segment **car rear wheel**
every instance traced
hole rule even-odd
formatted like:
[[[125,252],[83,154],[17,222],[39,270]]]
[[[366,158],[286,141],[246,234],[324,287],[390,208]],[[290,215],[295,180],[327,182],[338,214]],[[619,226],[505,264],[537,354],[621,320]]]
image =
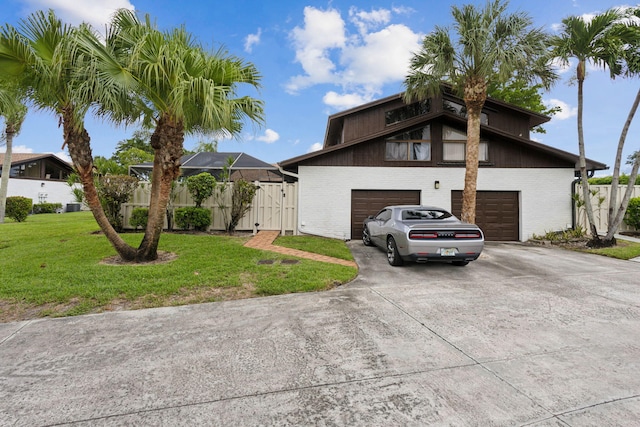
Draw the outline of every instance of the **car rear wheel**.
[[[456,266],[465,266],[470,262],[466,261],[453,261],[452,264]]]
[[[387,256],[389,264],[393,266],[399,266],[403,264],[403,261],[398,252],[397,248],[396,243],[393,237],[388,237],[387,242]]]
[[[363,230],[362,237],[363,244],[366,246],[373,246],[373,244],[370,237],[369,231],[367,226],[365,226]]]

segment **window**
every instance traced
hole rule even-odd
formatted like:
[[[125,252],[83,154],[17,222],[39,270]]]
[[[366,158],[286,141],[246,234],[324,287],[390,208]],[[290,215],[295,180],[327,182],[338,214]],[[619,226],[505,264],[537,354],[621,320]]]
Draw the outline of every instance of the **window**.
[[[466,106],[452,101],[447,100],[443,100],[443,106],[445,111],[448,111],[465,118],[467,117],[467,113]],[[482,125],[488,125],[488,115],[482,111],[480,119]]]
[[[391,210],[387,209],[386,209],[384,210],[383,210],[376,215],[375,219],[379,221],[385,222],[391,219],[391,214],[392,214]]]
[[[406,132],[394,135],[386,139],[385,154],[385,160],[398,161],[408,160],[421,161],[431,161],[431,140],[430,125]]]
[[[443,125],[443,161],[450,161],[461,162],[465,161],[466,145],[466,133]],[[481,140],[479,147],[479,161],[484,162],[488,161],[488,142]]]
[[[423,114],[430,112],[430,100],[424,100],[392,110],[385,112],[385,124],[390,125]]]

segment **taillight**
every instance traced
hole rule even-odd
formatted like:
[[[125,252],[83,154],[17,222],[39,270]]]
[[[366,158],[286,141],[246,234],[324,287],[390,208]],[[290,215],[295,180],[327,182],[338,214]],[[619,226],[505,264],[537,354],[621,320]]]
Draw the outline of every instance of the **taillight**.
[[[409,238],[412,239],[437,239],[439,235],[435,232],[412,231],[411,231],[409,234]]]
[[[455,234],[455,238],[466,239],[477,239],[481,237],[481,236],[480,232],[456,232]]]

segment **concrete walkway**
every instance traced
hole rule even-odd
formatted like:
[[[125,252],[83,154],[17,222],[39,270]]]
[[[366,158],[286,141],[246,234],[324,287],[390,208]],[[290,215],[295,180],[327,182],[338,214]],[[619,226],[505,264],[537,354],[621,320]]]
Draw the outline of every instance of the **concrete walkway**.
[[[284,247],[278,246],[273,244],[274,240],[280,235],[280,231],[266,230],[262,230],[255,236],[245,244],[245,247],[274,252],[285,255],[317,261],[342,265],[356,268],[358,267],[355,262],[332,257],[308,252]]]

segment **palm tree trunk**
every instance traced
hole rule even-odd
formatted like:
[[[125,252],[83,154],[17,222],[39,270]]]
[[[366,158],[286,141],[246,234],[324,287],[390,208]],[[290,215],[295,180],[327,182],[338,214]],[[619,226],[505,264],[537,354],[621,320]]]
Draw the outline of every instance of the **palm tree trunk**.
[[[63,113],[63,123],[64,139],[65,143],[68,147],[71,158],[81,180],[86,200],[98,225],[103,232],[110,243],[123,260],[128,261],[134,260],[136,252],[134,248],[127,244],[120,236],[108,221],[100,202],[94,180],[93,171],[93,162],[89,136],[86,129],[77,130],[73,119],[73,113],[71,109],[66,109]]]
[[[608,214],[608,222],[607,233],[604,239],[605,242],[613,242],[614,236],[621,224],[624,213],[628,205],[628,200],[627,204],[621,203],[618,207],[617,202],[619,182],[620,168],[622,161],[623,150],[629,128],[640,103],[640,89],[636,95],[634,102],[626,120],[619,139],[613,171],[610,196]],[[632,188],[635,182],[635,178],[629,180],[627,189]],[[636,159],[634,166],[638,163]],[[619,214],[622,209],[622,215]]]
[[[487,86],[485,80],[481,78],[472,78],[465,86],[464,100],[467,110],[467,137],[465,159],[466,165],[464,187],[462,199],[462,205],[461,220],[470,223],[475,223],[476,219],[476,200],[477,180],[479,164],[480,122],[482,108],[487,96]]]
[[[582,59],[578,64],[577,74],[578,86],[578,107],[577,120],[578,132],[579,154],[579,164],[584,202],[586,212],[592,238],[592,242],[598,242],[599,238],[592,208],[586,165],[586,159],[583,128],[583,87],[585,72],[585,63]]]
[[[2,175],[0,181],[0,223],[4,223],[6,211],[6,201],[8,188],[8,184],[11,168],[12,146],[13,137],[15,133],[9,123],[7,124],[5,129],[6,139],[6,148],[2,171]]]
[[[615,216],[612,221],[610,218],[607,235],[604,241],[613,243],[614,245],[615,241],[614,235],[621,225],[629,203],[636,179],[637,178],[640,165],[640,152],[635,158],[629,178],[629,182],[626,188],[625,194],[618,208]]]
[[[144,237],[138,249],[136,257],[138,261],[150,261],[157,258],[157,250],[171,191],[172,182],[180,175],[180,162],[183,152],[184,130],[183,123],[175,121],[167,115],[163,115],[159,120],[151,138],[151,144],[154,149],[154,165],[152,173],[150,201],[148,222]]]

